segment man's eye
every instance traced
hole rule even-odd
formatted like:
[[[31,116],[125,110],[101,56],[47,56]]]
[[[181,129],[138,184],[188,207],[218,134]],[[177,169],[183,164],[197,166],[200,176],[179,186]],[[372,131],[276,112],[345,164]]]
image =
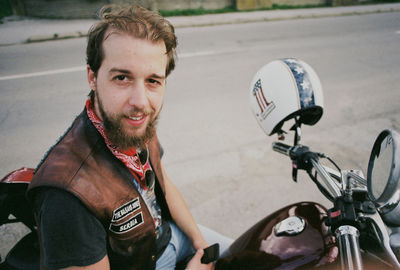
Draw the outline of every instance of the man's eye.
[[[150,82],[148,83],[155,84],[160,84],[160,82],[158,80],[152,79],[147,80]]]
[[[117,80],[122,81],[126,79],[127,77],[124,75],[119,75],[114,78]]]

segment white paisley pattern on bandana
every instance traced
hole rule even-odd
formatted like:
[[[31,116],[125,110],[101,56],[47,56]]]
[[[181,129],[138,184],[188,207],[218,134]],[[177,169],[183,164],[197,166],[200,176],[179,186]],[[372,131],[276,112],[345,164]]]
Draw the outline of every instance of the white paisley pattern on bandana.
[[[103,137],[108,148],[113,154],[115,156],[122,162],[126,165],[126,166],[136,178],[140,187],[139,191],[143,190],[147,190],[147,187],[145,179],[145,175],[146,171],[151,170],[150,163],[149,165],[148,159],[145,164],[141,164],[137,151],[134,147],[130,149],[124,151],[120,151],[117,147],[110,142],[105,133],[104,123],[97,117],[93,109],[93,107],[90,97],[86,102],[86,106],[87,114],[89,118],[93,124],[102,136]]]

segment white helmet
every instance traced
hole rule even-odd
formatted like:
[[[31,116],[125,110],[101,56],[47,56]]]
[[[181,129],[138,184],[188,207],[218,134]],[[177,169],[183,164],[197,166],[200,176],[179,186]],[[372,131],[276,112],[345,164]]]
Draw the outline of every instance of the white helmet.
[[[252,81],[250,87],[250,101],[252,110],[257,121],[267,135],[272,135],[277,132],[280,132],[284,122],[294,117],[298,117],[298,122],[302,124],[313,125],[321,118],[323,111],[323,96],[321,83],[315,71],[306,63],[300,60],[293,58],[286,58],[273,61],[264,66],[257,72]]]

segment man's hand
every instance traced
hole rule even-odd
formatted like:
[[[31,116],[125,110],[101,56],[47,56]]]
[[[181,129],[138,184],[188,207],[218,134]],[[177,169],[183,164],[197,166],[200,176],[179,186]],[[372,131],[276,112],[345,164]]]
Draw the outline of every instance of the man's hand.
[[[202,249],[198,249],[194,256],[189,262],[187,266],[186,270],[213,270],[214,268],[214,263],[204,264],[201,263],[201,259],[204,253],[204,250]]]

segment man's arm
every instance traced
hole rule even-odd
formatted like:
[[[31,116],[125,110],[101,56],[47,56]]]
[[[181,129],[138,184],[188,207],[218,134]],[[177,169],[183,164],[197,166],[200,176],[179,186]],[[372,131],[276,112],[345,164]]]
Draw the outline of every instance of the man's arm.
[[[169,208],[171,214],[174,220],[180,229],[190,238],[192,242],[194,247],[197,251],[194,257],[190,261],[187,266],[187,269],[192,270],[209,270],[214,269],[214,264],[212,263],[206,265],[201,263],[201,258],[204,252],[203,251],[208,245],[201,233],[183,198],[181,194],[177,188],[169,178],[166,173],[162,164],[161,165],[165,186],[166,198]]]
[[[169,208],[171,214],[173,219],[181,230],[189,237],[193,244],[193,245],[196,250],[201,249],[208,247],[208,243],[206,242],[192,216],[181,194],[175,185],[170,179],[167,175],[164,168],[162,164],[161,165],[165,187],[166,198]]]

